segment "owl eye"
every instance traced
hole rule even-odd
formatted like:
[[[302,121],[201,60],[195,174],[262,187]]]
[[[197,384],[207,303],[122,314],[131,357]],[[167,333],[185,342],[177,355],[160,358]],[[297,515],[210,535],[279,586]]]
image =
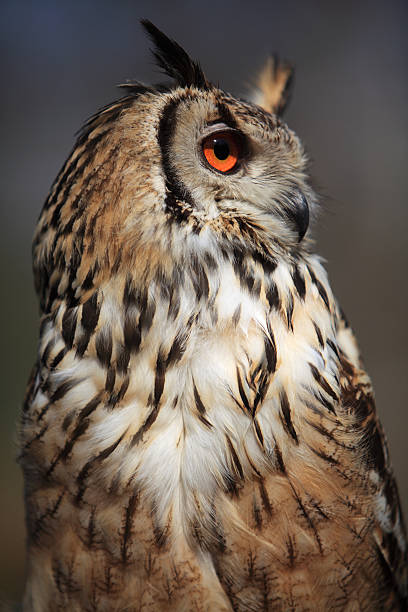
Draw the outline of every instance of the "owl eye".
[[[242,155],[242,146],[240,136],[233,132],[218,132],[210,135],[205,138],[202,143],[202,148],[205,159],[211,167],[222,173],[227,173],[235,169]]]

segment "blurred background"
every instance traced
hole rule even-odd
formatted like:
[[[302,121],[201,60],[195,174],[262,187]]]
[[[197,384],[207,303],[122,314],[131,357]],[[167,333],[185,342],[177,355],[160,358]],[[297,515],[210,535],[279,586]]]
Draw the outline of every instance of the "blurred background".
[[[147,82],[161,80],[148,49],[150,45],[137,20],[147,17],[200,60],[209,78],[231,92],[244,98],[269,52],[276,52],[296,65],[295,91],[285,118],[305,144],[311,160],[314,183],[322,196],[321,218],[316,233],[317,251],[325,257],[333,288],[356,331],[369,373],[373,378],[379,412],[387,432],[403,504],[408,509],[407,429],[408,423],[407,321],[408,187],[407,157],[408,59],[408,4],[406,0],[258,1],[243,2],[226,0],[180,1],[73,0],[69,2],[4,0],[0,2],[1,121],[0,240],[2,349],[0,353],[3,396],[0,418],[0,602],[20,600],[24,574],[24,524],[21,474],[16,463],[16,424],[27,378],[35,357],[37,334],[37,302],[33,290],[30,249],[33,230],[48,189],[71,148],[76,130],[97,108],[121,95],[115,86],[130,77]]]

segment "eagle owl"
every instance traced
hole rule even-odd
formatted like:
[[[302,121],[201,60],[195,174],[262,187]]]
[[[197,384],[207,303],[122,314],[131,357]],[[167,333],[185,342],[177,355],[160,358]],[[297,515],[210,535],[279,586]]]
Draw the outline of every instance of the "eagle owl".
[[[317,199],[309,184],[305,156],[298,138],[279,117],[286,101],[290,71],[284,64],[269,64],[262,76],[258,105],[236,99],[208,81],[198,63],[147,20],[143,24],[154,43],[157,63],[175,81],[172,87],[128,84],[125,96],[101,110],[87,122],[51,190],[40,217],[33,245],[35,281],[42,308],[38,358],[29,384],[21,419],[20,460],[24,472],[28,552],[24,610],[36,612],[74,611],[165,611],[404,610],[407,603],[406,543],[404,526],[384,435],[376,415],[371,384],[363,368],[353,334],[334,297],[319,258],[313,254],[308,229]]]

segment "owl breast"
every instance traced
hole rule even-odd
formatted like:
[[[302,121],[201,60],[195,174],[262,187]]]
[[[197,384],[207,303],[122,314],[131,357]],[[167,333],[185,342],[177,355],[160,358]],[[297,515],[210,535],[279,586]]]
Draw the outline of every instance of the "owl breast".
[[[149,493],[159,523],[166,526],[170,515],[187,533],[190,525],[206,516],[202,508],[210,508],[221,490],[227,495],[239,490],[246,478],[267,469],[274,469],[295,451],[301,426],[296,407],[313,384],[313,368],[324,372],[327,380],[336,387],[337,363],[328,346],[323,350],[319,343],[319,335],[330,337],[333,333],[329,314],[304,265],[297,270],[303,282],[299,297],[293,284],[293,270],[289,264],[282,263],[267,277],[263,270],[252,269],[251,273],[240,275],[231,263],[227,262],[211,271],[197,265],[197,276],[180,284],[177,295],[165,296],[159,286],[153,287],[147,302],[155,305],[149,328],[143,332],[138,352],[130,357],[127,393],[113,411],[104,411],[103,417],[89,432],[90,443],[112,445],[120,431],[128,443],[110,457],[112,471],[123,483],[131,482]],[[132,325],[139,326],[141,315],[134,306]],[[312,303],[315,320],[306,315]]]

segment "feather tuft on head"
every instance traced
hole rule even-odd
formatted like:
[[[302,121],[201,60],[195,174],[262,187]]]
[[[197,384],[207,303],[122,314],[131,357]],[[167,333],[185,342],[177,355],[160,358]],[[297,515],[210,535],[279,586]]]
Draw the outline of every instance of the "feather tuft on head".
[[[155,46],[153,53],[159,66],[163,71],[167,75],[175,80],[177,84],[183,87],[195,86],[202,89],[208,89],[210,86],[198,62],[193,61],[180,45],[176,42],[168,37],[156,27],[153,23],[148,20],[142,19],[141,23],[148,33]]]
[[[258,91],[254,101],[260,106],[269,112],[279,115],[283,113],[289,100],[293,80],[294,68],[289,64],[285,62],[281,62],[276,55],[268,58],[266,63],[259,75],[257,82]]]

